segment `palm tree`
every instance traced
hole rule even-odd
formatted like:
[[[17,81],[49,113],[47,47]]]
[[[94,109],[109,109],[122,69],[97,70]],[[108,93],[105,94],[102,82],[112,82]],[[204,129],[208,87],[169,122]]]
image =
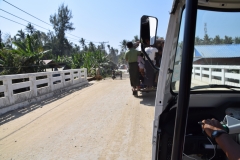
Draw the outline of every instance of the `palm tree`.
[[[40,35],[43,46],[44,45],[48,42],[49,38],[46,34],[47,33],[41,32],[41,37]]]
[[[3,70],[0,73],[0,75],[17,74],[16,68],[18,67],[15,67],[17,63],[16,64],[15,59],[19,59],[19,56],[18,55],[14,55],[11,51],[12,50],[10,50],[5,47],[3,47],[0,51],[0,66]]]
[[[205,33],[203,41],[204,45],[208,45],[212,44],[212,38],[209,37],[207,33],[206,35]]]
[[[91,51],[95,51],[95,44],[92,42],[90,42],[89,45],[89,50]]]
[[[33,25],[30,24],[32,23],[28,23],[28,25],[26,27],[27,32],[31,34],[33,34],[35,31],[35,29]]]
[[[120,42],[121,49],[125,52],[127,49],[127,40],[124,39],[122,42]]]
[[[214,39],[213,38],[214,44],[221,44],[222,42],[222,41],[219,35],[216,35]]]
[[[110,55],[110,45],[107,45],[109,52]]]
[[[19,39],[23,41],[24,39],[25,41],[25,36],[26,38],[25,34],[22,29],[20,30],[18,30],[17,34],[15,35],[19,37]]]
[[[235,37],[234,41],[235,43],[236,44],[240,44],[240,37]]]
[[[133,41],[135,42],[140,41],[137,34],[136,36],[135,34]]]
[[[201,45],[203,40],[199,38],[198,36],[195,37],[195,45]],[[182,48],[182,45],[181,45],[181,48]],[[182,43],[182,44],[184,44]]]
[[[28,34],[25,42],[17,41],[13,42],[13,43],[17,48],[12,50],[12,54],[13,53],[20,56],[19,58],[17,68],[18,66],[18,73],[29,73],[43,71],[44,67],[43,61],[41,59],[43,55],[44,54],[50,51],[49,50],[45,51],[44,52],[42,49],[37,49],[42,46],[36,46],[38,45],[34,39],[34,37],[30,37]],[[41,52],[38,52],[38,50],[41,50]]]
[[[105,49],[105,43],[101,43],[100,45],[101,49]]]
[[[83,49],[85,46],[85,39],[81,38],[79,42],[82,46]]]
[[[225,35],[224,44],[232,44],[233,42],[233,41],[232,37],[226,36]]]

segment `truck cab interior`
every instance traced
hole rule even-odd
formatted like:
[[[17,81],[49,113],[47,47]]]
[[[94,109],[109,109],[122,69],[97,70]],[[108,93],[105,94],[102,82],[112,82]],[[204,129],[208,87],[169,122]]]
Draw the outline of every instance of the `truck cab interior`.
[[[208,139],[201,127],[198,123],[205,119],[215,119],[221,122],[226,115],[234,118],[240,121],[240,64],[239,60],[240,56],[240,0],[200,0],[196,1],[186,0],[175,0],[172,7],[167,34],[159,71],[158,86],[156,94],[155,109],[155,116],[153,124],[152,155],[152,159],[161,160],[199,159],[203,160],[207,159],[224,160],[228,158],[214,140]],[[230,136],[240,145],[240,133],[235,133]],[[141,26],[141,33],[146,38],[146,33],[143,33],[146,28]],[[147,29],[151,31],[151,27]]]

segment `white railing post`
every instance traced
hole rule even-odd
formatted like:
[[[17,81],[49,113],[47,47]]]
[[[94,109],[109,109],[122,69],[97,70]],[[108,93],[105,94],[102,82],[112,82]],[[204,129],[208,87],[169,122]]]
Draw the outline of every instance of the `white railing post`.
[[[209,83],[211,83],[212,79],[212,69],[213,68],[209,67]]]
[[[81,79],[81,71],[82,70],[78,69],[78,76],[79,82]]]
[[[37,91],[36,80],[36,76],[32,75],[31,76],[30,74],[29,79],[31,83],[30,88],[30,92],[31,90],[34,97],[37,96]]]
[[[71,79],[71,85],[75,84],[74,83],[74,71],[72,69],[70,72],[71,77],[70,75]]]
[[[81,82],[80,74],[81,76],[80,71],[80,69],[77,69],[77,74],[78,80],[77,81],[78,83]]]
[[[239,77],[239,87],[240,85],[240,75]],[[239,76],[240,74],[240,69],[239,71]]]
[[[2,81],[4,88],[5,86],[4,97],[7,97],[9,93],[9,92],[7,88],[7,84],[6,79],[3,79]]]
[[[195,79],[195,67],[193,65],[193,79]]]
[[[202,67],[200,65],[200,79],[202,82]]]
[[[65,75],[64,71],[63,73],[62,71],[61,73],[60,76],[61,74],[61,78],[62,86],[65,87],[66,86]]]
[[[54,90],[53,81],[52,72],[50,72],[46,75],[48,76],[48,80],[49,86],[51,89],[52,92]]]
[[[84,68],[84,77],[86,81],[87,79],[87,70],[88,69]]]
[[[12,79],[9,79],[7,78],[3,80],[3,85],[7,86],[6,87],[6,92],[4,92],[6,98],[7,96],[8,99],[10,104],[13,104],[14,102],[13,92],[12,83]]]
[[[222,75],[221,78],[222,84],[225,84],[225,69],[223,68],[220,70],[222,71]]]

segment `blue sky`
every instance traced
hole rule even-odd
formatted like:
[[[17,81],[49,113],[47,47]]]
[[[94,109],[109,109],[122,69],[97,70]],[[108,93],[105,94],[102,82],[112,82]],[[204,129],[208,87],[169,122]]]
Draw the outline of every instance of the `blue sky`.
[[[240,37],[240,21],[239,16],[240,18],[240,12],[217,12],[201,10],[198,10],[197,14],[197,18],[196,31],[195,36],[197,36],[202,39],[204,38],[205,32],[204,28],[206,23],[207,33],[210,38],[215,38],[215,36],[219,35],[222,40],[226,37],[224,36],[229,36],[233,38],[233,39],[236,37]],[[183,41],[184,23],[181,24],[181,29],[179,37],[179,42]],[[186,20],[185,19],[185,11],[183,11],[183,16],[182,21]]]
[[[71,20],[76,30],[69,32],[69,33],[82,38],[96,42],[108,41],[110,45],[115,48],[120,49],[120,43],[123,39],[132,40],[135,35],[139,36],[140,28],[140,19],[142,15],[149,15],[157,17],[159,21],[158,31],[157,35],[165,38],[167,30],[169,18],[169,14],[172,4],[172,0],[153,0],[149,1],[141,0],[74,0],[37,0],[5,0],[8,2],[27,12],[44,21],[49,23],[49,17],[57,12],[58,7],[63,3],[72,11],[73,18]],[[2,0],[0,0],[0,8],[29,21],[48,29],[53,30],[52,27],[24,13],[8,4]],[[25,29],[25,27],[10,21],[4,19],[0,16],[0,29],[3,34],[3,39],[5,34],[9,33],[13,36],[21,29]],[[27,22],[12,16],[0,10],[0,15],[18,22],[27,25]],[[71,41],[78,44],[78,38],[67,34]],[[46,30],[36,27],[38,30],[47,32]]]
[[[219,35],[222,39],[226,34],[226,36],[230,36],[234,38],[236,37],[240,37],[240,13],[238,12],[215,12],[199,10],[198,13],[197,25],[196,36],[198,36],[201,38],[203,38],[204,32],[204,25],[206,22],[207,31],[208,35],[212,38],[213,38],[217,35]]]

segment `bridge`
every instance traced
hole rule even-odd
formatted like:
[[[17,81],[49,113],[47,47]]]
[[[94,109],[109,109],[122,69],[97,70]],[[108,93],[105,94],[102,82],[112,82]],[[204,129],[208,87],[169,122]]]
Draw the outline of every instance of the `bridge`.
[[[151,159],[151,149],[152,123],[154,115],[155,92],[145,93],[136,98],[132,94],[128,75],[124,74],[122,80],[118,77],[115,79],[107,78],[100,81],[91,81],[87,84],[70,89],[66,89],[62,92],[57,92],[53,96],[40,101],[4,114],[0,115],[0,159],[3,160],[15,159],[19,160],[34,159],[60,159],[93,160],[97,159],[101,160],[112,159],[129,159],[133,160],[138,159]]]
[[[0,94],[1,92],[0,104],[2,109],[10,108],[9,110],[19,107],[21,108],[0,115],[0,142],[1,146],[0,159],[17,159],[21,160],[30,159],[116,159],[151,159],[151,149],[152,121],[154,116],[155,92],[144,93],[138,97],[132,96],[129,80],[126,74],[123,75],[123,79],[107,79],[100,81],[87,82],[86,68],[77,70],[71,70],[17,75],[1,76]],[[239,86],[239,67],[230,68],[220,67],[216,69],[210,66],[194,66],[192,79],[198,84],[219,83],[232,83]],[[222,76],[225,80],[221,80]]]
[[[32,73],[26,74],[8,75],[0,76],[0,114],[2,114],[15,109],[26,106],[32,103],[38,102],[42,100],[50,97],[57,93],[60,93],[67,89],[83,85],[88,83],[87,78],[87,69],[71,69],[73,70],[68,70],[49,72]]]
[[[198,83],[213,84],[223,84],[230,85],[238,87],[240,87],[240,66],[235,66],[217,65],[193,65],[192,74],[192,80],[196,80],[200,82]]]
[[[67,89],[83,85],[88,83],[87,78],[87,69],[73,69],[71,70],[59,71],[24,74],[12,75],[0,76],[0,114],[2,114],[15,109],[29,105],[29,104],[37,102],[52,96],[57,93],[60,93]],[[221,84],[225,84],[240,87],[240,66],[232,66],[218,65],[220,66],[212,65],[193,65],[192,74],[192,80],[194,83],[194,85]]]

